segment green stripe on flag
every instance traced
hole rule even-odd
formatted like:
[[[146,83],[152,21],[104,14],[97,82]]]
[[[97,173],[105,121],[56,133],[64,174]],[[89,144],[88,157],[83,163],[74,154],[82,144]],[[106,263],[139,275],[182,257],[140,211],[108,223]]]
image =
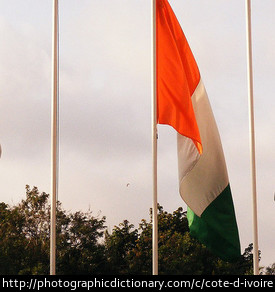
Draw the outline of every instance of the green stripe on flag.
[[[187,218],[189,223],[190,235],[196,238],[212,252],[218,256],[223,260],[230,262],[237,260],[240,256],[240,244],[237,224],[236,221],[234,208],[230,186],[229,184],[224,190],[205,210],[199,218],[189,207],[187,213]]]

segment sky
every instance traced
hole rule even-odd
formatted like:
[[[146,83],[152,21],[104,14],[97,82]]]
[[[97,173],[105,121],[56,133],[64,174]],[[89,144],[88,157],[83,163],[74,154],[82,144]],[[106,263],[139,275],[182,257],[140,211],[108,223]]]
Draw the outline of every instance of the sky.
[[[60,114],[60,143],[58,199],[66,211],[92,210],[94,216],[106,216],[108,231],[126,219],[137,228],[142,219],[150,220],[149,211],[152,205],[151,96],[151,0],[59,0],[60,26],[59,68]],[[0,143],[2,147],[2,156],[0,160],[0,200],[13,206],[25,198],[25,185],[36,186],[42,192],[51,193],[51,102],[52,0],[0,0]],[[253,239],[247,77],[245,1],[233,0],[169,0],[171,5],[184,31],[199,67],[219,129],[225,155],[239,229],[242,253]],[[275,61],[275,2],[271,0],[253,0],[252,6],[253,74],[255,119],[258,229],[259,248],[261,252],[260,266],[268,266],[275,262],[275,204],[274,199],[275,149],[274,129],[275,121],[275,85],[274,81]],[[178,192],[176,132],[168,126],[160,125],[158,129],[158,202],[169,213],[180,207],[187,209]]]

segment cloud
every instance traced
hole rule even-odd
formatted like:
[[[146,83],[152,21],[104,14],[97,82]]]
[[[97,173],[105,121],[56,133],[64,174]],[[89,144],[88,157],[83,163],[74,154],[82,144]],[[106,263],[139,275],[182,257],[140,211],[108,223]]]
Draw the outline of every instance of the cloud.
[[[1,67],[0,72],[1,78],[0,82],[1,92],[1,108],[0,112],[1,120],[1,130],[2,134],[5,138],[2,142],[4,154],[11,153],[12,156],[22,159],[35,155],[39,152],[38,148],[42,148],[48,138],[49,113],[50,107],[49,94],[50,60],[48,52],[38,45],[31,34],[27,35],[23,35],[18,31],[12,27],[3,19],[0,26],[1,34],[1,42],[9,45],[1,46],[0,52],[1,58]],[[20,157],[16,156],[20,153]],[[37,139],[38,135],[40,139]]]

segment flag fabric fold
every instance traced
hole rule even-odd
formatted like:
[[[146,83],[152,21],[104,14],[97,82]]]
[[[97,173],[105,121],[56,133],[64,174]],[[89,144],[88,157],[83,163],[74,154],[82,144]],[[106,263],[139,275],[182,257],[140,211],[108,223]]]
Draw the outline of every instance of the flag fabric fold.
[[[156,25],[157,37],[156,41],[157,63],[157,114],[158,124],[166,124],[171,126],[177,131],[178,149],[179,183],[180,194],[188,207],[187,217],[189,222],[190,234],[199,240],[222,259],[232,261],[240,257],[240,246],[238,230],[232,197],[223,150],[218,130],[207,94],[202,81],[199,70],[188,43],[179,23],[172,9],[167,0],[157,0],[156,15]]]

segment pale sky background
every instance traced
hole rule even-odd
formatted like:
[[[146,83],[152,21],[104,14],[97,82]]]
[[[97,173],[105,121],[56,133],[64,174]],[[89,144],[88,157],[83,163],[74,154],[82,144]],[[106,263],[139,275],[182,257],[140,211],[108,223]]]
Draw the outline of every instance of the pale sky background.
[[[137,227],[142,218],[149,220],[149,210],[152,204],[151,131],[151,0],[60,0],[60,158],[59,199],[66,210],[74,211],[91,209],[94,215],[106,216],[109,230],[126,219]],[[25,198],[25,185],[36,186],[42,191],[50,193],[51,105],[51,56],[52,0],[0,0],[0,142],[2,146],[2,156],[0,162],[1,201],[13,205]],[[239,229],[242,251],[253,241],[249,146],[249,133],[246,58],[245,0],[170,0],[171,5],[185,33],[198,64],[218,125],[226,158]],[[275,262],[275,208],[274,196],[275,152],[274,148],[275,102],[275,84],[274,80],[275,64],[275,0],[253,0],[252,5],[252,20],[256,145],[259,245],[262,255],[260,265],[267,266]],[[176,135],[173,129],[167,126],[159,126],[158,157],[158,200],[165,210],[172,212],[181,206],[186,210],[186,204],[181,200],[178,190]]]

